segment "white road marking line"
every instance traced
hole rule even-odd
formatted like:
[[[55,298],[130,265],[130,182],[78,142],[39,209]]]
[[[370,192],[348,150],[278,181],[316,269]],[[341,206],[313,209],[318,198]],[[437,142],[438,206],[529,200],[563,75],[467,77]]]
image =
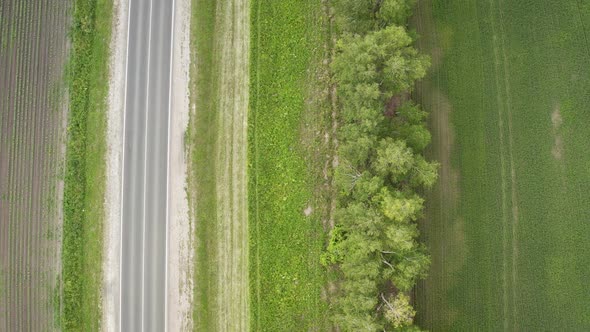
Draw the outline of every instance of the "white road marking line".
[[[167,176],[166,183],[166,224],[165,247],[165,291],[164,298],[165,296],[164,311],[164,332],[168,332],[168,314],[167,310],[168,306],[168,249],[169,223],[169,203],[170,161],[170,137],[171,117],[172,109],[171,111],[172,99],[172,79],[174,59],[174,42],[175,4],[175,0],[173,0],[172,5],[171,35],[170,50],[170,63],[169,86],[168,120],[167,147],[167,168],[166,172]]]
[[[144,331],[144,320],[145,292],[145,244],[146,222],[146,200],[147,166],[148,129],[149,111],[149,96],[151,55],[151,44],[152,22],[152,16],[153,0],[150,0],[149,20],[148,43],[147,79],[146,86],[146,103],[145,108],[146,112],[145,123],[144,148],[144,162],[143,197],[142,240],[142,257],[141,290],[141,331]]]
[[[122,138],[123,136],[122,155],[121,180],[120,213],[120,241],[119,246],[120,246],[119,275],[120,275],[119,280],[119,331],[122,332],[122,285],[123,281],[122,272],[123,248],[123,220],[124,186],[125,145],[126,113],[128,83],[127,85],[128,75],[129,51],[129,42],[131,15],[131,4],[133,0],[128,0],[127,25],[128,23],[127,34],[127,40],[125,64],[125,85],[123,109],[123,117]]]

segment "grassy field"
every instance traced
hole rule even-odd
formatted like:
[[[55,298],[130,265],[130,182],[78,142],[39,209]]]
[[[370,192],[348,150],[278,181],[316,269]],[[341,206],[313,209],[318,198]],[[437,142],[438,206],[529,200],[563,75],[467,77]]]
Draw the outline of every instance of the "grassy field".
[[[331,112],[328,101],[328,85],[322,78],[327,79],[324,59],[328,59],[330,31],[325,9],[319,1],[274,1],[252,0],[252,39],[249,132],[249,182],[251,325],[251,331],[306,331],[329,330],[325,297],[326,271],[318,262],[325,240],[324,226],[329,222],[329,201],[325,189],[329,179],[329,153],[331,122]]]
[[[590,224],[588,220],[590,213],[590,132],[586,126],[590,121],[590,45],[586,35],[590,25],[590,4],[580,1],[512,1],[498,0],[469,2],[452,0],[419,0],[413,25],[421,36],[418,44],[423,52],[431,54],[433,66],[429,77],[418,86],[416,97],[430,112],[433,142],[430,155],[442,163],[440,182],[428,198],[427,215],[422,225],[423,237],[431,249],[433,262],[429,277],[417,290],[418,321],[423,327],[435,330],[468,330],[581,331],[590,329],[590,283],[586,280],[590,272]]]
[[[59,281],[60,263],[59,259],[61,179],[63,175],[64,120],[66,113],[63,82],[66,62],[68,18],[70,6],[69,2],[48,0],[34,1],[2,0],[0,4],[0,331],[57,331],[54,296],[60,292],[55,288]]]
[[[64,212],[62,258],[63,300],[61,316],[61,328],[66,331],[99,331],[102,315],[101,308],[103,229],[104,211],[106,132],[106,100],[108,89],[108,64],[112,13],[113,5],[112,0],[76,0],[74,4],[73,17],[73,24],[70,34],[72,45],[69,67],[69,83],[70,111],[68,123],[68,134],[64,197]]]
[[[195,331],[246,331],[249,323],[248,233],[247,198],[247,129],[249,62],[249,19],[250,9],[248,0],[217,1],[213,0],[194,0],[191,32],[192,38],[191,101],[193,105],[187,137],[190,157],[189,174],[189,193],[191,216],[196,228],[195,285],[193,320]]]

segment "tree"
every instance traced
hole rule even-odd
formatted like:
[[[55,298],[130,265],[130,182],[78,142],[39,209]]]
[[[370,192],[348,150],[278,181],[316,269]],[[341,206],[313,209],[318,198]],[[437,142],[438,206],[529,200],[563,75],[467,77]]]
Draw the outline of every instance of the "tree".
[[[342,96],[344,107],[358,105],[360,97],[357,92],[366,86],[378,85],[380,94],[381,106],[391,97],[404,91],[409,91],[416,80],[424,77],[430,62],[427,56],[418,54],[417,50],[412,47],[412,39],[403,27],[391,26],[381,30],[372,32],[363,37],[357,36],[347,36],[337,43],[338,53],[333,62],[333,68],[338,84],[338,93]]]
[[[414,152],[421,153],[431,140],[431,135],[426,126],[425,121],[428,115],[417,105],[412,102],[405,102],[397,111],[397,115],[393,121],[393,129],[397,137],[406,141],[409,147],[413,149]]]
[[[413,7],[416,1],[414,0],[383,0],[380,9],[377,15],[381,26],[385,26],[393,24],[400,25],[404,25],[410,15],[411,15]]]
[[[401,125],[406,123],[409,124],[424,124],[428,116],[428,113],[422,110],[420,106],[411,101],[406,101],[401,105],[397,111],[396,125]]]
[[[376,174],[384,178],[389,178],[393,183],[397,183],[405,179],[412,168],[414,163],[414,154],[411,149],[408,148],[405,141],[392,139],[388,137],[380,141],[373,161],[371,165]]]
[[[430,258],[423,246],[417,246],[413,250],[402,254],[395,255],[393,254],[391,258],[394,269],[389,271],[385,270],[384,276],[390,278],[392,282],[399,290],[408,291],[415,285],[417,279],[421,279],[426,277],[428,269],[430,265]]]
[[[412,149],[408,147],[405,141],[397,139],[385,138],[380,141],[374,154],[374,158],[370,165],[373,172],[377,175],[385,179],[389,179],[394,184],[399,184],[407,181],[412,188],[417,188],[422,187],[427,188],[431,188],[438,178],[438,163],[426,161],[423,156],[415,153]],[[371,155],[369,150],[366,155]]]
[[[376,239],[361,232],[354,232],[350,231],[340,245],[345,255],[340,266],[344,279],[341,285],[342,295],[337,300],[339,311],[335,318],[338,325],[345,331],[377,331],[380,327],[375,318],[375,308],[378,302],[377,296],[378,290],[377,286],[381,268],[379,262],[374,259],[374,253],[379,244]],[[347,220],[347,224],[354,224],[354,220],[357,215],[359,206],[351,208],[350,215],[353,220]]]
[[[352,197],[355,201],[360,202],[371,202],[375,196],[379,194],[384,185],[383,177],[375,176],[371,172],[365,171],[359,179],[352,193]]]
[[[412,10],[415,0],[336,0],[335,5],[340,23],[346,31],[353,33],[360,34],[376,29],[385,27],[392,24],[400,25],[404,25]]]
[[[420,217],[423,207],[424,199],[415,194],[408,195],[396,190],[391,191],[385,187],[380,194],[382,211],[385,216],[395,222],[400,223],[407,223],[411,221],[415,221]]]
[[[374,14],[376,6],[377,0],[335,0],[334,4],[337,14],[338,23],[343,27],[345,31],[357,34],[362,34],[377,28],[376,19]]]
[[[389,301],[382,293],[381,295],[381,299],[384,305],[384,318],[396,329],[412,324],[414,317],[416,313],[409,301],[409,297],[403,293],[398,293],[397,295],[389,297]]]
[[[419,187],[430,188],[434,185],[438,177],[438,172],[439,164],[435,162],[429,162],[424,159],[421,155],[417,155],[414,161],[414,164],[412,170],[411,184],[415,187]]]
[[[428,129],[423,124],[415,125],[410,124],[406,124],[399,127],[399,132],[400,136],[405,140],[410,148],[417,153],[421,153],[431,142],[431,135]]]
[[[416,240],[419,233],[415,223],[402,224],[396,223],[390,223],[386,228],[383,248],[381,253],[386,256],[389,254],[393,254],[400,256],[415,249],[417,246]]]
[[[373,152],[376,138],[363,134],[358,135],[360,136],[350,139],[343,140],[339,149],[339,156],[345,160],[345,167],[351,167],[361,172],[365,170],[367,166],[367,162]],[[350,134],[353,134],[352,130]]]
[[[339,193],[338,206],[335,215],[338,225],[332,232],[327,252],[321,256],[322,264],[338,264],[342,277],[336,302],[335,322],[344,331],[374,331],[397,330],[418,331],[411,325],[415,314],[406,293],[415,285],[416,280],[425,276],[430,260],[425,248],[418,241],[419,232],[415,221],[421,217],[424,201],[415,191],[433,185],[437,176],[437,164],[427,162],[421,154],[431,139],[425,123],[428,114],[412,102],[400,103],[413,87],[416,80],[424,77],[429,61],[428,57],[421,55],[412,47],[413,39],[404,28],[396,25],[403,25],[415,0],[334,0],[338,18],[345,31],[344,37],[337,42],[337,54],[331,65],[337,85],[340,110],[338,131],[340,164],[335,168],[334,181]]]
[[[382,232],[383,217],[379,210],[367,204],[359,202],[354,202],[345,207],[340,208],[336,212],[336,216],[342,226],[343,230],[347,235],[343,245],[346,255],[350,255],[354,248],[356,251],[361,250],[351,244],[352,239],[362,242],[362,248],[365,253],[378,251],[381,247],[379,241],[379,237]]]

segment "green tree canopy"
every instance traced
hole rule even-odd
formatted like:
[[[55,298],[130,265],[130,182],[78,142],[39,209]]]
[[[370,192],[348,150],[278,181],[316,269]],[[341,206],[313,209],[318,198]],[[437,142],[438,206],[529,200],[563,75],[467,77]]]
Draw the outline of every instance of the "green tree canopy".
[[[378,85],[382,107],[389,98],[404,91],[409,91],[416,80],[424,77],[430,62],[427,56],[418,54],[417,50],[412,47],[412,39],[403,27],[391,26],[381,30],[371,32],[364,36],[348,36],[337,42],[338,55],[334,58],[333,69],[339,84],[338,93],[343,96],[344,107],[354,107],[359,104],[359,90],[364,90],[366,86]]]
[[[424,188],[431,188],[437,180],[438,176],[438,172],[439,164],[436,162],[429,162],[425,160],[423,156],[417,154],[414,160],[414,164],[412,170],[412,175],[410,183],[415,188],[423,187]]]
[[[411,13],[415,0],[337,0],[335,3],[336,10],[340,15],[338,16],[340,24],[348,31],[354,33],[365,33],[371,30],[382,28],[392,24],[403,25]]]
[[[403,26],[416,0],[334,0],[338,22],[345,32],[336,45],[337,52],[332,65],[338,93],[338,113],[339,165],[335,168],[334,183],[339,195],[335,218],[338,225],[331,233],[328,249],[321,257],[323,264],[336,263],[342,276],[338,294],[334,304],[337,309],[334,319],[342,331],[420,331],[412,324],[415,312],[406,293],[415,285],[417,279],[425,277],[430,260],[425,247],[418,242],[419,231],[416,222],[422,215],[424,200],[416,193],[421,189],[431,187],[437,179],[437,164],[427,162],[421,154],[432,138],[426,126],[427,113],[410,101],[405,102],[416,81],[424,76],[430,61],[427,56],[420,55],[412,45],[413,39]]]
[[[394,183],[400,182],[407,177],[414,164],[414,154],[412,150],[408,148],[405,141],[401,140],[398,140],[388,137],[381,140],[376,151],[375,157],[371,164],[372,168],[376,174],[384,178],[389,178]]]
[[[421,215],[423,207],[424,199],[416,194],[412,194],[408,195],[396,190],[389,190],[388,188],[384,188],[380,194],[381,200],[381,205],[383,213],[386,217],[398,223],[407,223],[411,221],[416,221]]]
[[[402,291],[409,291],[415,284],[417,279],[420,279],[426,277],[428,269],[430,265],[430,257],[422,246],[420,246],[411,251],[397,256],[391,254],[393,270],[384,270],[396,287]]]
[[[395,116],[392,122],[393,130],[396,135],[395,136],[406,141],[409,147],[410,147],[417,153],[421,153],[431,140],[431,135],[429,131],[426,127],[425,121],[428,115],[428,114],[417,105],[412,102],[406,102],[398,108]]]
[[[393,297],[393,295],[387,300],[383,294],[381,295],[384,305],[384,318],[396,329],[412,324],[416,312],[413,308],[410,303],[409,298],[405,293],[399,293]]]

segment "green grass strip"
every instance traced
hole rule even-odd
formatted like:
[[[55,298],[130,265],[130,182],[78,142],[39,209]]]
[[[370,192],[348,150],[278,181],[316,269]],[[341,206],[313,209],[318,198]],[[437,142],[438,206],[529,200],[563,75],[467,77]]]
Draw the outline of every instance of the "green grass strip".
[[[216,328],[217,319],[214,315],[216,306],[217,284],[216,240],[217,236],[217,200],[215,172],[216,167],[215,158],[217,142],[218,117],[217,108],[219,77],[217,76],[220,58],[216,55],[220,53],[216,48],[216,14],[217,0],[192,0],[191,43],[192,60],[191,69],[191,102],[197,110],[191,114],[187,135],[188,148],[190,156],[189,175],[189,199],[191,203],[191,216],[194,216],[196,245],[194,273],[195,277],[193,319],[195,331],[210,331]]]
[[[112,13],[112,0],[75,0],[73,11],[73,21],[70,33],[72,43],[68,71],[70,107],[69,117],[64,195],[64,213],[62,255],[62,269],[63,289],[60,324],[64,331],[95,331],[100,329],[101,313],[100,306],[102,275],[102,235],[104,214],[105,168],[106,97],[108,92],[108,66]]]
[[[326,284],[326,271],[318,262],[325,241],[321,220],[315,216],[305,217],[303,212],[314,199],[314,191],[317,184],[306,160],[314,152],[303,145],[301,136],[310,84],[309,71],[315,68],[314,54],[324,40],[326,31],[318,28],[318,13],[322,13],[321,3],[317,1],[287,1],[253,0],[251,4],[251,82],[249,124],[249,186],[251,331],[293,331],[328,330],[326,317],[327,304],[321,300],[322,287]]]

